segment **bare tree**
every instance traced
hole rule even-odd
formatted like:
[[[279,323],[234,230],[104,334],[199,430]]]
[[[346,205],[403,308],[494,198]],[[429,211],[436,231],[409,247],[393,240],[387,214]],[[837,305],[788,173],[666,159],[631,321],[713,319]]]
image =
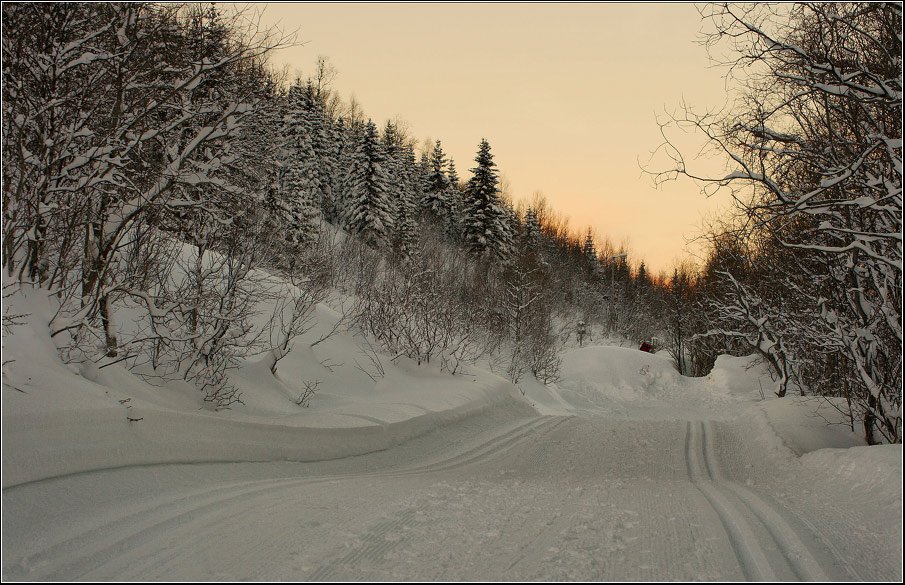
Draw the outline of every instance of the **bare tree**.
[[[286,284],[280,287],[275,293],[276,302],[270,324],[270,341],[271,347],[266,357],[271,374],[276,375],[278,362],[290,353],[294,340],[309,331],[313,325],[313,312],[317,304],[324,299],[327,290],[319,279],[285,273],[281,275]]]
[[[751,235],[762,240],[761,257],[777,259],[781,255],[768,253],[770,246],[781,249],[796,269],[783,271],[784,283],[762,277],[744,283],[744,300],[752,308],[756,299],[771,298],[772,321],[786,321],[791,336],[784,337],[789,346],[812,347],[798,355],[798,360],[823,354],[826,339],[846,365],[844,386],[851,388],[852,405],[863,415],[866,439],[873,444],[877,431],[889,442],[901,442],[902,170],[901,122],[902,110],[902,7],[898,4],[844,3],[783,6],[718,4],[708,6],[703,14],[714,30],[705,40],[708,48],[727,47],[730,55],[724,62],[738,83],[738,97],[730,111],[698,114],[687,108],[663,124],[665,154],[673,161],[670,169],[654,174],[659,182],[684,175],[699,181],[706,193],[721,189],[732,195]],[[713,177],[696,171],[668,138],[668,130],[678,127],[693,127],[731,166],[729,174]],[[815,389],[825,385],[826,376],[840,376],[840,372],[815,362],[799,370],[797,382]]]
[[[264,62],[269,51],[290,41],[258,27],[247,15],[177,5],[117,4],[3,5],[4,114],[4,170],[3,268],[22,281],[52,289],[61,303],[50,325],[54,337],[73,340],[68,355],[94,358],[86,339],[97,335],[106,365],[120,360],[140,361],[138,348],[153,339],[152,363],[180,338],[196,355],[179,369],[184,377],[210,389],[205,396],[223,405],[223,371],[233,360],[234,349],[253,342],[246,321],[252,307],[247,277],[262,257],[239,246],[235,236],[253,223],[267,174],[269,151],[261,137],[260,115],[269,91]],[[146,309],[149,325],[136,336],[122,339],[113,306],[128,301]],[[161,228],[195,246],[195,265],[183,267],[184,282],[173,282],[159,276],[179,258],[173,236],[163,237]],[[222,271],[222,281],[213,284],[215,271]]]

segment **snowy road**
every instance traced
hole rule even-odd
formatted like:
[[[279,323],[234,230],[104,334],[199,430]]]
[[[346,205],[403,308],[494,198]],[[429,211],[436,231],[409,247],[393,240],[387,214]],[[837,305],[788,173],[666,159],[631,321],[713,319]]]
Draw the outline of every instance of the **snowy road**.
[[[3,572],[5,579],[162,580],[166,579],[443,580],[815,580],[888,579],[899,570],[894,559],[870,544],[851,546],[849,539],[859,520],[838,516],[794,497],[797,478],[773,477],[771,488],[746,486],[745,470],[757,465],[729,422],[674,420],[612,420],[600,415],[530,417],[523,407],[504,406],[381,453],[322,463],[249,463],[147,466],[93,472],[23,485],[4,491]]]

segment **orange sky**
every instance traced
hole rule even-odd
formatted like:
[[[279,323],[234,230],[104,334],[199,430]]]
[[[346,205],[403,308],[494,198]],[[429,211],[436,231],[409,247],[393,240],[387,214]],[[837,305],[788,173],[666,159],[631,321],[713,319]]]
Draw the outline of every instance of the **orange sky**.
[[[702,22],[692,4],[320,4],[268,4],[263,21],[297,33],[304,45],[276,52],[272,61],[304,76],[312,72],[317,56],[326,56],[339,72],[332,86],[346,98],[354,94],[366,113],[380,125],[391,118],[405,119],[414,137],[440,139],[446,152],[454,158],[461,178],[468,179],[480,138],[486,138],[515,199],[526,199],[538,190],[581,231],[589,226],[618,245],[626,241],[636,264],[642,258],[654,271],[671,269],[675,261],[688,255],[687,239],[695,234],[703,216],[712,214],[719,202],[706,199],[689,180],[668,184],[657,190],[639,166],[662,141],[654,115],[676,107],[682,99],[699,108],[719,106],[724,102],[723,70],[710,68],[705,49],[694,43]]]

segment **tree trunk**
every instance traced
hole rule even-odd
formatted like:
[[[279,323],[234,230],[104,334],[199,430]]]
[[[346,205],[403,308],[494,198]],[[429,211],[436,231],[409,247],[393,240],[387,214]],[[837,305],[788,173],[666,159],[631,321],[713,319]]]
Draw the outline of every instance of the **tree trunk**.
[[[117,357],[117,338],[115,332],[115,324],[110,303],[110,299],[109,295],[104,295],[100,301],[101,319],[104,331],[106,350],[106,356],[113,358]]]
[[[874,409],[877,404],[877,399],[872,395],[868,397],[868,407],[865,411],[863,425],[866,440],[869,445],[875,445],[879,444],[876,439],[874,433],[874,428],[876,421],[876,417],[874,413]]]

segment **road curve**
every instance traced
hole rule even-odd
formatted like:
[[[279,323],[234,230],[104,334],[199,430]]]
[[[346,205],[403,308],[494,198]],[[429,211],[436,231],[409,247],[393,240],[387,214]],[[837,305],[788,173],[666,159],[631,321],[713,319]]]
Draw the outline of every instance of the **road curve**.
[[[731,432],[730,422],[615,420],[593,415],[529,418],[502,410],[435,432],[388,451],[343,461],[318,463],[168,465],[98,472],[21,486],[4,491],[3,577],[12,580],[302,579],[307,580],[838,580],[858,578],[838,546],[811,527],[803,511],[791,511],[769,495],[727,477],[714,445],[718,432]]]

